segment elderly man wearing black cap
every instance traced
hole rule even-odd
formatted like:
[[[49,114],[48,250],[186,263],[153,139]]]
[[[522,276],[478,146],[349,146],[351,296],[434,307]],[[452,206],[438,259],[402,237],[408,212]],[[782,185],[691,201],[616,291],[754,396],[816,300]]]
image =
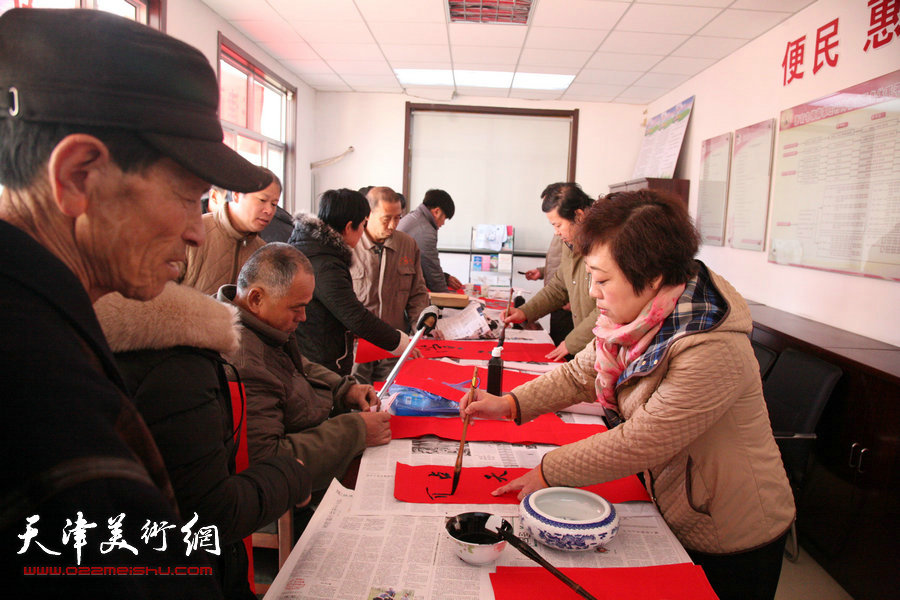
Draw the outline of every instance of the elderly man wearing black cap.
[[[267,187],[270,178],[222,144],[216,75],[203,55],[194,48],[144,26],[98,11],[13,9],[0,16],[0,182],[5,188],[0,199],[0,382],[4,407],[0,436],[0,560],[5,591],[13,597],[215,598],[221,594],[205,560],[220,551],[213,531],[191,515],[178,515],[167,475],[154,442],[130,400],[92,309],[92,302],[113,290],[133,299],[153,299],[176,276],[187,247],[203,242],[200,199],[211,183],[247,193]]]

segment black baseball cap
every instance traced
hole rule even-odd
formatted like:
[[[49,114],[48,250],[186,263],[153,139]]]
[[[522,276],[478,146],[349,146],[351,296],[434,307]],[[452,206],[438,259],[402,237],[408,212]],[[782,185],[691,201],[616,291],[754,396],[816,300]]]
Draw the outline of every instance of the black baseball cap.
[[[11,9],[0,17],[0,118],[21,119],[25,121],[120,128],[133,131],[148,144],[204,180],[228,190],[251,193],[270,185],[272,177],[223,144],[223,131],[218,117],[219,91],[215,72],[201,51],[181,41],[136,22],[97,10]]]

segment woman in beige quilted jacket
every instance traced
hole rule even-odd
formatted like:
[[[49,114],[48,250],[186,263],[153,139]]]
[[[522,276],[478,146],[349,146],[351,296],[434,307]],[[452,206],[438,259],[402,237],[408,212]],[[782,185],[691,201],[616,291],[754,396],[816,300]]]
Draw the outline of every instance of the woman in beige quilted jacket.
[[[499,398],[478,390],[474,400],[467,395],[461,402],[461,412],[476,417],[515,420],[518,424],[586,400],[602,404],[610,430],[548,452],[539,467],[496,490],[495,495],[518,491],[519,497],[546,486],[584,486],[640,473],[666,521],[697,564],[702,566],[719,598],[773,599],[779,578],[786,533],[795,515],[793,499],[768,418],[757,365],[749,340],[752,322],[747,304],[729,283],[694,258],[700,239],[682,203],[652,190],[613,193],[595,203],[587,212],[578,232],[578,244],[591,280],[591,292],[600,313],[594,332],[597,339],[567,364]]]

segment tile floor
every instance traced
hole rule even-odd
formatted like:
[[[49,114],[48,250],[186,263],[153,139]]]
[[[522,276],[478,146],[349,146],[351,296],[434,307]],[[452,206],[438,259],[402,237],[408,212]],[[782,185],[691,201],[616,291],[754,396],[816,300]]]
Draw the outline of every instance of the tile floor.
[[[818,565],[801,547],[800,554],[797,562],[784,561],[775,600],[853,600],[851,596]]]

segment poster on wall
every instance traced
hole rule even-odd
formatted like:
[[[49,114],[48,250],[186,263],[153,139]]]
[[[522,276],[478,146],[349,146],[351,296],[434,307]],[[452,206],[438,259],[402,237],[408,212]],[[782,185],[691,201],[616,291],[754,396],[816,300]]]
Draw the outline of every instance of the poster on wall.
[[[734,248],[761,251],[765,249],[766,228],[771,180],[772,153],[775,127],[775,119],[765,121],[739,129],[735,132],[728,205],[728,244]]]
[[[650,119],[646,127],[637,162],[634,169],[632,178],[670,178],[674,176],[675,167],[689,120],[695,96],[692,96]]]
[[[769,262],[814,268],[900,281],[900,74],[899,70],[784,111],[781,115],[774,192],[772,227]]]
[[[732,140],[733,134],[729,132],[703,141],[701,148],[701,163],[698,202],[697,225],[703,244],[720,246],[724,245],[726,207],[728,190]]]

